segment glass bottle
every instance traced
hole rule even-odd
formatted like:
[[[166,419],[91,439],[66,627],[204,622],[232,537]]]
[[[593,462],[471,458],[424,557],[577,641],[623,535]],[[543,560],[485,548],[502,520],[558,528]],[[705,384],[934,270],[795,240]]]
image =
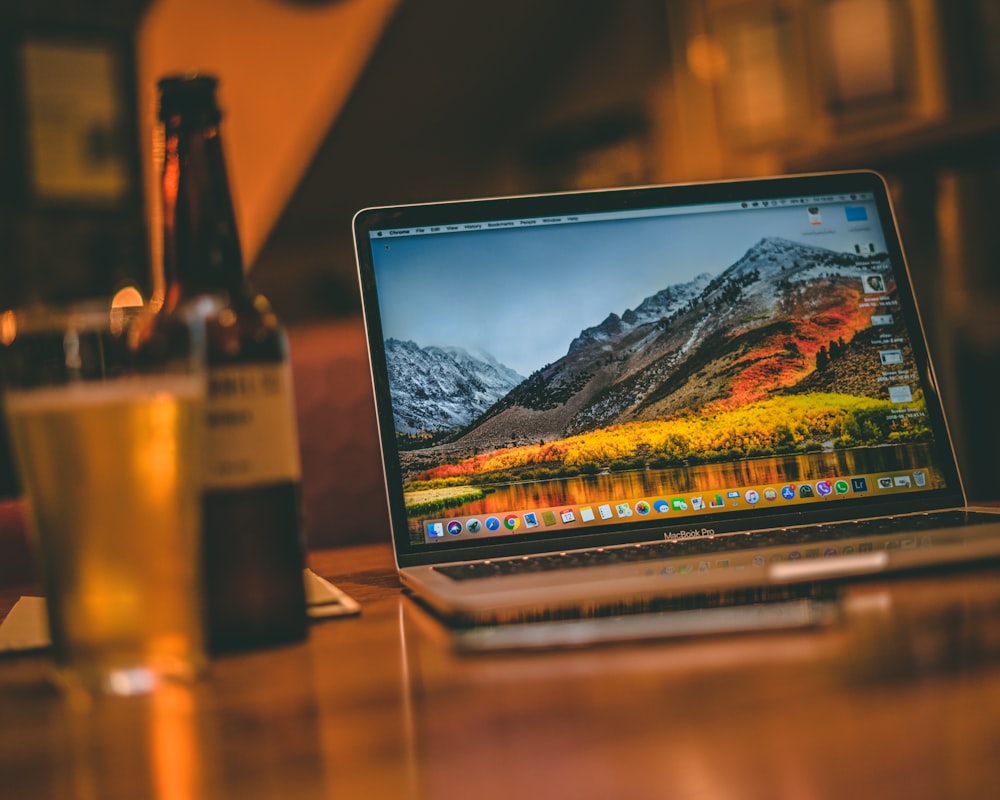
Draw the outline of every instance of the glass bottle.
[[[217,79],[206,74],[164,77],[159,83],[164,152],[162,178],[164,313],[171,313],[183,304],[197,304],[205,316],[208,381],[204,468],[205,488],[203,521],[205,596],[209,650],[216,653],[250,649],[299,640],[307,634],[299,456],[287,337],[265,298],[252,290],[246,279],[225,166],[220,131],[221,113],[216,100]]]

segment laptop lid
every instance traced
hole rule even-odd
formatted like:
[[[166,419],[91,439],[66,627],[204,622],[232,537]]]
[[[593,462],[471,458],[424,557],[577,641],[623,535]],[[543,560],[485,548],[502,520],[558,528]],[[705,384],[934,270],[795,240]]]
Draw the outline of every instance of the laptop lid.
[[[964,505],[964,497],[884,181],[869,171],[540,195],[366,209],[354,218],[356,246],[394,544],[399,567],[801,524]]]

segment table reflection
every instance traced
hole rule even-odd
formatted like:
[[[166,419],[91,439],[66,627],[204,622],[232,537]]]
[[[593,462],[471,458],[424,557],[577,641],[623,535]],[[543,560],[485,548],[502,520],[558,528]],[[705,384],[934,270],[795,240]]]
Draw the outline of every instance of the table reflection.
[[[839,622],[810,630],[695,638],[539,652],[463,655],[455,651],[443,626],[387,582],[393,568],[386,549],[383,568],[359,561],[343,587],[363,601],[361,616],[316,623],[306,644],[215,660],[205,679],[192,686],[166,686],[146,697],[99,698],[87,708],[78,707],[46,683],[46,658],[41,654],[0,658],[0,796],[81,800],[212,798],[259,800],[340,797],[504,800],[542,796],[586,798],[738,797],[755,798],[871,796],[919,798],[992,796],[1000,777],[995,756],[1000,743],[1000,571],[982,569],[847,586]]]

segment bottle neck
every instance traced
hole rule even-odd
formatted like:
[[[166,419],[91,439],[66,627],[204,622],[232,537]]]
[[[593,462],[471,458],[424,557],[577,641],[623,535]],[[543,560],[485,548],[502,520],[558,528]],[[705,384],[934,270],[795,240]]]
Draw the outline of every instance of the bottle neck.
[[[211,121],[192,122],[183,115],[175,115],[165,123],[164,136],[165,151],[161,185],[163,220],[163,272],[166,308],[170,308],[185,300],[204,294],[225,294],[235,298],[244,291],[243,263],[227,178],[218,125]]]

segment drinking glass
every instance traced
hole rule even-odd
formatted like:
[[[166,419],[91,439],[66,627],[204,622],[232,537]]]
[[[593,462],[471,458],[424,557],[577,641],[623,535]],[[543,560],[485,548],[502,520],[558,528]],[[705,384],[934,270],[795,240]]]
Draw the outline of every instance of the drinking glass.
[[[148,692],[165,680],[191,680],[205,665],[200,563],[201,438],[205,388],[205,374],[196,319],[179,316],[151,325],[149,316],[136,309],[113,308],[108,300],[57,307],[43,306],[0,314],[0,367],[2,371],[4,413],[26,507],[29,530],[46,597],[56,677],[64,687],[92,693],[133,694]]]

